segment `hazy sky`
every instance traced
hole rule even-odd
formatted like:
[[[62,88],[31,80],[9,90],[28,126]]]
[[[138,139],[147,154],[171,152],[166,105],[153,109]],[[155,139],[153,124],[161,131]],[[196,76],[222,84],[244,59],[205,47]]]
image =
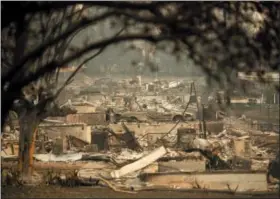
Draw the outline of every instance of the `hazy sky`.
[[[141,54],[140,50],[133,50],[127,51],[125,50],[126,46],[123,42],[122,44],[113,45],[107,48],[104,52],[94,59],[86,64],[87,68],[86,70],[89,75],[94,74],[99,71],[100,71],[99,67],[110,67],[115,64],[116,68],[115,72],[116,71],[122,74],[127,73],[133,74],[134,72],[136,75],[135,68],[136,67],[131,64],[133,60],[139,61],[143,60],[142,54]],[[157,51],[155,56],[159,61],[159,67],[161,71],[166,71],[170,75],[180,74],[181,76],[184,75],[189,76],[192,71],[199,70],[197,67],[192,66],[192,63],[188,60],[177,62],[175,56],[165,53],[161,51]],[[105,23],[105,25],[100,25],[97,29],[96,27],[85,30],[76,36],[77,37],[73,40],[73,44],[77,45],[81,44],[86,36],[91,37],[95,35],[94,39],[101,39],[101,35],[106,37],[114,34],[114,30],[111,29],[108,24]],[[146,73],[151,73],[148,67],[146,67]]]

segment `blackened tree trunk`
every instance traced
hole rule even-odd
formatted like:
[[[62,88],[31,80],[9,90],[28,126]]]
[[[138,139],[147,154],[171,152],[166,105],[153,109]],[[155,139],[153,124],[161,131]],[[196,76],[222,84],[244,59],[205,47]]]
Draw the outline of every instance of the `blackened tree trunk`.
[[[23,180],[28,183],[32,181],[32,173],[33,161],[33,157],[35,146],[35,141],[34,139],[36,134],[35,134],[39,124],[40,120],[37,116],[37,112],[36,109],[28,109],[22,113],[19,119],[20,130],[19,149],[19,170],[21,171]]]
[[[19,113],[20,136],[19,143],[19,170],[21,173],[24,181],[30,182],[32,174],[31,166],[33,160],[32,153],[34,132],[37,127],[39,123],[39,119],[36,117],[38,112],[34,109],[33,102],[29,102],[28,103],[26,99],[22,99],[25,106],[20,108],[18,113]],[[17,65],[21,62],[22,57],[24,56],[27,45],[27,41],[28,37],[26,33],[26,29],[28,28],[28,24],[22,16],[22,20],[17,23],[17,31],[15,35],[16,37],[16,44],[14,54],[14,64]],[[16,76],[15,78],[20,78],[20,76]]]

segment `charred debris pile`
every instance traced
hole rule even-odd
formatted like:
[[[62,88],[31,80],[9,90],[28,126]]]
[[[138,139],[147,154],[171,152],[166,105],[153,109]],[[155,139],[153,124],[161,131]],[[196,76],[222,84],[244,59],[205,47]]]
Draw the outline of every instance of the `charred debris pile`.
[[[62,186],[107,186],[116,191],[135,193],[140,190],[157,189],[180,189],[234,192],[260,192],[273,190],[278,186],[279,176],[275,171],[279,170],[279,157],[277,160],[279,133],[279,124],[272,124],[264,126],[264,122],[247,116],[246,111],[249,107],[258,114],[265,114],[257,107],[264,103],[244,97],[244,105],[242,114],[237,115],[223,107],[223,94],[218,100],[216,95],[201,92],[203,86],[187,81],[156,81],[145,83],[141,82],[141,77],[131,80],[114,81],[110,79],[110,87],[104,86],[107,79],[92,80],[85,91],[83,84],[73,86],[67,89],[75,90],[73,98],[60,106],[76,111],[63,117],[59,116],[49,117],[40,124],[36,136],[33,168],[34,172],[34,183],[55,184]],[[15,168],[17,159],[19,134],[17,119],[9,120],[3,130],[1,155],[2,161],[2,184],[20,183],[18,175]]]

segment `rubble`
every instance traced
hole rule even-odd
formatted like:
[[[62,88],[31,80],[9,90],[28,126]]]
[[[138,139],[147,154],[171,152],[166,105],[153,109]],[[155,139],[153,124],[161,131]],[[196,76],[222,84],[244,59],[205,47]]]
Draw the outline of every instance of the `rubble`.
[[[146,156],[141,158],[141,159],[137,161],[132,163],[132,164],[127,165],[118,170],[116,170],[112,172],[111,173],[112,178],[119,178],[125,175],[143,168],[147,166],[155,161],[159,158],[163,156],[166,152],[166,149],[163,147],[159,147],[161,148],[158,148]]]
[[[251,190],[260,191],[267,191],[266,169],[271,178],[279,178],[275,171],[278,165],[277,160],[271,161],[276,157],[279,134],[272,132],[263,132],[252,128],[247,123],[248,117],[241,120],[236,117],[231,117],[226,114],[220,120],[214,117],[219,111],[205,103],[205,118],[201,117],[198,101],[216,101],[212,99],[198,99],[198,93],[188,93],[189,84],[183,81],[156,81],[145,84],[140,77],[128,81],[114,81],[108,78],[95,81],[86,79],[80,84],[72,85],[72,89],[76,89],[78,96],[61,105],[77,111],[63,116],[46,118],[40,125],[35,141],[36,149],[34,156],[35,161],[34,165],[39,164],[47,165],[57,163],[52,167],[62,169],[56,165],[77,165],[71,175],[59,173],[54,174],[48,179],[49,183],[71,186],[83,185],[100,186],[107,186],[114,190],[129,193],[135,193],[148,187],[155,188],[161,186],[176,189],[215,190],[235,192],[243,192]],[[6,126],[1,136],[2,144],[1,157],[4,163],[17,160],[19,133],[16,128],[10,128]],[[79,91],[85,84],[91,86],[86,89]],[[110,84],[111,88],[107,85],[103,86],[104,82]],[[100,90],[99,94],[90,90]],[[129,89],[135,93],[128,93]],[[199,124],[206,123],[203,127]]]
[[[137,160],[144,156],[146,154],[143,152],[139,152],[141,153],[128,149],[122,149],[121,153],[116,156],[115,159],[119,161],[135,160]]]
[[[133,134],[133,132],[131,132],[123,122],[121,123],[124,130],[125,131],[123,135],[122,133],[121,139],[125,142],[128,147],[129,148],[133,150],[140,151],[144,150],[141,148],[143,147],[141,147]]]
[[[65,154],[61,155],[47,154],[34,154],[33,157],[38,160],[44,162],[52,162],[50,161],[59,162],[65,162],[81,160],[83,155],[83,153],[75,153],[73,154]]]
[[[208,140],[200,138],[195,138],[192,143],[192,148],[195,148],[205,150],[210,150],[211,146],[211,144]]]
[[[219,172],[215,173],[216,172],[209,173],[201,172],[195,173],[179,172],[174,173],[170,173],[144,174],[141,177],[144,182],[148,182],[153,186],[157,186],[181,189],[199,189],[210,190],[227,190],[233,192],[231,193],[240,192],[259,191],[259,192],[263,191],[267,191],[266,172],[261,172],[257,173],[253,172],[243,173],[245,172],[222,172],[224,173]]]
[[[90,143],[80,139],[74,136],[68,135],[67,134],[66,138],[70,149],[72,147],[79,148],[83,148],[90,144]]]

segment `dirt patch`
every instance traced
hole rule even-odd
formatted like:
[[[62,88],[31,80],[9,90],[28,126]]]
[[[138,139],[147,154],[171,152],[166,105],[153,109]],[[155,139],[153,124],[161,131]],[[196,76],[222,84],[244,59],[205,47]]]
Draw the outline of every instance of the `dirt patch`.
[[[255,198],[276,198],[280,197],[276,194],[272,194],[251,196],[246,196],[217,193],[200,193],[181,191],[141,191],[136,194],[132,194],[122,193],[116,192],[107,188],[93,187],[75,187],[71,188],[67,187],[54,186],[22,187],[14,187],[8,186],[10,187],[2,187],[1,194],[2,198],[215,198],[213,197],[221,198],[242,198],[246,197]]]

